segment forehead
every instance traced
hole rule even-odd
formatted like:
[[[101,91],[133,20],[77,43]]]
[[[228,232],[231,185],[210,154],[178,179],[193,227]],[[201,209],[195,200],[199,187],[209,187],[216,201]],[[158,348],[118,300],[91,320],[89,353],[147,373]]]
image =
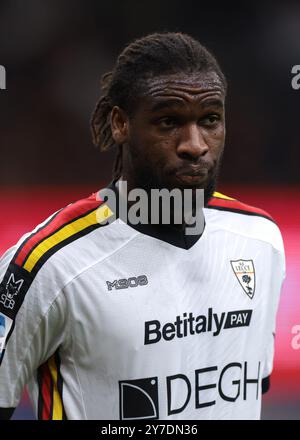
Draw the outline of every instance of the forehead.
[[[187,73],[164,75],[149,79],[145,83],[144,91],[140,98],[140,104],[150,110],[159,110],[161,103],[163,108],[164,102],[168,101],[169,104],[174,102],[174,105],[179,104],[195,104],[204,102],[204,101],[213,99],[217,102],[224,103],[225,95],[224,88],[217,74],[213,72],[206,73]]]

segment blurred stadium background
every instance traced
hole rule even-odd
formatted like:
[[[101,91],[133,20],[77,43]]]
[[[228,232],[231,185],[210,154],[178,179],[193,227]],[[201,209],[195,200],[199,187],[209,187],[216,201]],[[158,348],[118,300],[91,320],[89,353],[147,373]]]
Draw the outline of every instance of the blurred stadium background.
[[[281,228],[285,243],[287,262],[287,278],[283,290],[277,322],[275,366],[270,390],[263,402],[263,419],[300,419],[300,351],[292,348],[292,327],[300,324],[299,268],[300,264],[300,175],[299,170],[300,156],[299,133],[300,92],[291,88],[291,67],[300,63],[300,2],[261,1],[236,4],[227,1],[221,9],[216,2],[184,1],[174,0],[141,2],[137,0],[116,1],[76,0],[12,0],[0,2],[0,64],[5,66],[7,73],[7,90],[0,92],[0,137],[1,159],[0,186],[0,254],[23,234],[39,223],[52,212],[70,202],[95,191],[110,180],[113,152],[100,154],[93,148],[89,131],[89,118],[99,94],[99,80],[101,75],[112,67],[116,56],[126,43],[135,38],[154,31],[166,30],[187,32],[196,37],[215,53],[228,78],[229,90],[227,101],[227,140],[223,166],[218,190],[269,211]],[[26,394],[13,418],[18,419],[34,418]]]

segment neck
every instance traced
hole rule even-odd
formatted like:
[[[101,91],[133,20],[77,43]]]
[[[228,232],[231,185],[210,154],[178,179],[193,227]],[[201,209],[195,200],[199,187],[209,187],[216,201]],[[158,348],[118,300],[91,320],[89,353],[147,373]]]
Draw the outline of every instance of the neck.
[[[132,223],[130,215],[133,213],[139,216],[142,222],[146,220],[150,224],[154,224],[161,227],[169,227],[183,233],[187,227],[193,225],[198,221],[204,222],[202,209],[204,205],[204,190],[192,190],[189,196],[189,200],[185,200],[186,193],[178,188],[174,194],[174,199],[168,195],[167,203],[163,199],[161,203],[155,203],[158,199],[155,195],[159,192],[153,188],[147,190],[143,189],[137,194],[138,189],[133,182],[128,182],[122,175],[115,184],[118,189],[119,197],[124,209],[127,213],[129,222]],[[130,191],[136,190],[132,195],[134,200],[130,200]],[[169,203],[172,199],[173,203]]]

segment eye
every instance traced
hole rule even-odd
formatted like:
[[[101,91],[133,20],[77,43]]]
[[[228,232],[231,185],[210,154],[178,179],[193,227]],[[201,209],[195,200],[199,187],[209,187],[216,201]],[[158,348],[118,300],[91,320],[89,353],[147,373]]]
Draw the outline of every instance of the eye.
[[[210,114],[202,118],[200,122],[204,125],[209,127],[213,127],[217,125],[221,119],[221,116],[217,114]]]
[[[158,124],[161,128],[165,128],[168,129],[173,128],[178,125],[178,121],[176,118],[172,117],[165,117],[158,120]]]

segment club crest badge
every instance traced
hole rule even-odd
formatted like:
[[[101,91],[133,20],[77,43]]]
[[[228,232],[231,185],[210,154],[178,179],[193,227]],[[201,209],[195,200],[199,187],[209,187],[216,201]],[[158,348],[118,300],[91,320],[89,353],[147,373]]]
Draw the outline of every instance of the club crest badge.
[[[251,299],[253,298],[255,291],[255,270],[253,260],[244,260],[240,259],[242,260],[230,261],[233,271],[237,279],[244,291],[249,297]]]

